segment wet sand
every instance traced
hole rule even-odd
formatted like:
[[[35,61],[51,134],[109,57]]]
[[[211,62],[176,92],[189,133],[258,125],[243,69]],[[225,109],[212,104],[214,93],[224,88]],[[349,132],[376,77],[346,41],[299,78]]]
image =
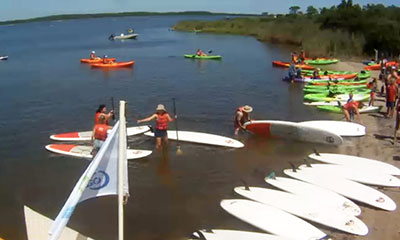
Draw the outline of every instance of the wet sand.
[[[393,145],[393,137],[395,121],[395,117],[392,119],[386,119],[384,115],[386,111],[385,102],[385,98],[377,94],[375,101],[376,106],[383,106],[380,113],[366,114],[361,114],[361,119],[363,123],[367,128],[367,136],[359,138],[354,138],[344,144],[338,149],[338,153],[344,154],[355,155],[383,161],[400,168],[400,153],[399,149],[400,145],[399,141]],[[400,188],[386,188],[380,190],[394,200],[398,206],[398,209],[392,212],[380,210],[363,205],[360,205],[363,212],[360,219],[366,223],[369,228],[369,232],[367,236],[354,236],[347,234],[342,234],[335,231],[330,232],[335,239],[353,239],[376,240],[396,240],[400,239],[400,212],[399,208],[400,202]],[[350,62],[341,62],[328,69],[358,71],[362,70],[364,66],[360,63]],[[372,77],[378,77],[379,71],[372,71]],[[379,91],[382,83],[378,82],[378,89]]]

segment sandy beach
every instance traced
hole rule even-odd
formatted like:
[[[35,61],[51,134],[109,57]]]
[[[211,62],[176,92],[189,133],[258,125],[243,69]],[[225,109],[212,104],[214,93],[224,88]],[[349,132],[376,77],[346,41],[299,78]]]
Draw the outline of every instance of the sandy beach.
[[[383,116],[386,111],[385,102],[385,97],[376,94],[375,105],[380,106],[384,106],[380,113],[368,114],[361,114],[362,123],[367,127],[367,135],[360,138],[353,138],[340,147],[338,153],[344,154],[355,155],[383,161],[400,168],[400,142],[393,144],[393,138],[395,119],[387,119]],[[379,189],[394,200],[398,206],[397,210],[390,212],[376,209],[360,204],[363,212],[359,218],[366,223],[369,228],[369,232],[367,236],[352,236],[348,234],[335,233],[331,232],[332,236],[336,239],[392,240],[396,240],[400,239],[400,214],[399,210],[400,198],[400,189],[396,188]],[[360,63],[350,62],[341,62],[331,66],[328,69],[355,71],[359,72],[365,66]],[[372,71],[372,77],[378,77],[379,71]],[[378,88],[380,90],[381,84],[379,81]]]

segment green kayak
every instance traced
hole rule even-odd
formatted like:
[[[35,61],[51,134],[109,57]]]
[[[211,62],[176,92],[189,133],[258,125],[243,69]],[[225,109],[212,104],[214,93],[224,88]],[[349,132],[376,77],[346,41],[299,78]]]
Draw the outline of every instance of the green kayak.
[[[220,59],[223,57],[219,55],[212,55],[200,56],[195,54],[189,55],[191,54],[187,54],[183,56],[186,58],[202,59]]]
[[[362,113],[369,113],[378,112],[381,110],[382,106],[365,106],[361,108],[359,108],[359,112]],[[317,106],[317,110],[318,109],[325,111],[328,111],[334,113],[342,113],[342,108],[338,106]]]
[[[322,89],[314,88],[316,89],[310,88],[312,89],[304,89],[304,92],[305,94],[314,93],[329,94],[330,92],[334,94],[347,94],[351,92],[357,94],[367,94],[371,92],[371,90],[369,89],[330,89],[332,90],[326,89]]]
[[[305,101],[318,102],[341,101],[347,101],[349,97],[348,94],[341,94],[330,96],[329,97],[329,93],[311,93],[313,94],[308,94],[304,95],[304,99]],[[365,101],[369,99],[370,95],[371,94],[365,93],[355,93],[353,96],[354,101]]]
[[[332,86],[324,85],[306,85],[305,84],[304,89],[312,89],[327,90],[331,89],[332,90],[354,90],[367,89],[367,86],[365,85],[336,85]]]
[[[338,81],[333,80],[329,81],[330,80],[322,80],[312,81],[308,82],[308,85],[327,85],[328,81],[329,82],[334,85],[336,83],[342,84],[343,85],[362,84],[366,84],[368,81],[364,79],[365,80],[360,80],[356,81],[352,80],[336,80]]]
[[[307,60],[303,61],[307,64],[314,65],[322,65],[333,64],[339,62],[339,60],[337,59],[317,59],[313,60]]]
[[[354,74],[357,72],[345,71],[338,71],[326,70],[322,70],[318,72],[320,76],[329,75],[343,75]],[[363,79],[368,78],[371,76],[371,72],[369,71],[364,71],[364,70],[359,73],[357,73],[357,77],[360,79]],[[313,70],[301,70],[305,77],[306,75],[307,77],[310,76],[310,78],[313,74]]]

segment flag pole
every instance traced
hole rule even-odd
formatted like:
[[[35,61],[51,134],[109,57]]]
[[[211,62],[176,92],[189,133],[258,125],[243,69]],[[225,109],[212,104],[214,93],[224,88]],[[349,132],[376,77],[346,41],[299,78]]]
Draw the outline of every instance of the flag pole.
[[[123,206],[124,202],[124,181],[125,175],[124,167],[126,159],[126,151],[127,147],[126,138],[126,124],[125,113],[126,101],[120,101],[119,117],[120,121],[119,144],[119,148],[118,171],[118,239],[120,240],[124,239],[124,210]]]

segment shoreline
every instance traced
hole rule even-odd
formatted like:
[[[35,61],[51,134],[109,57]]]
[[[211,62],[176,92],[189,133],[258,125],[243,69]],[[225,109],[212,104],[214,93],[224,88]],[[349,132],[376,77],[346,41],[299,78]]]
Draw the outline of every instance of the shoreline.
[[[400,145],[399,141],[393,145],[393,135],[395,122],[395,118],[390,119],[386,119],[382,113],[361,114],[362,123],[367,127],[367,133],[364,137],[358,138],[352,138],[343,145],[339,147],[337,153],[361,156],[382,161],[393,165],[400,168],[400,153],[398,149]],[[353,236],[335,231],[330,233],[337,239],[375,240],[379,239],[392,240],[400,239],[400,218],[399,209],[392,212],[385,211],[376,209],[360,204],[361,209],[363,211],[359,218],[369,227],[369,233],[365,236]],[[355,62],[341,62],[333,68],[341,68],[342,70],[355,71],[359,72],[363,68],[363,64]],[[399,208],[400,200],[400,191],[396,188],[384,188],[382,189],[374,187],[390,197],[395,201]],[[382,111],[386,111],[385,98],[376,93],[375,106],[383,106]],[[378,77],[379,71],[372,71],[371,77]],[[382,83],[378,81],[378,89],[379,91]],[[329,65],[326,67],[332,69]]]

